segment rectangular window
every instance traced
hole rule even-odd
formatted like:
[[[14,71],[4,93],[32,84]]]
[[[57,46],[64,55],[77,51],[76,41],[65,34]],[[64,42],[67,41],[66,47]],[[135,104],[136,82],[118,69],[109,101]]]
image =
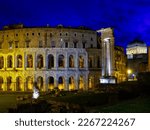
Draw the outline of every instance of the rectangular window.
[[[83,48],[85,48],[85,43],[81,43],[83,44]]]
[[[74,48],[77,48],[77,43],[75,41],[74,46]]]
[[[18,41],[16,41],[15,44],[15,48],[18,48]]]
[[[26,42],[26,48],[29,48],[29,42]]]
[[[55,48],[55,41],[52,41],[51,43],[51,47],[54,48]]]
[[[68,42],[65,43],[65,48],[68,48]]]

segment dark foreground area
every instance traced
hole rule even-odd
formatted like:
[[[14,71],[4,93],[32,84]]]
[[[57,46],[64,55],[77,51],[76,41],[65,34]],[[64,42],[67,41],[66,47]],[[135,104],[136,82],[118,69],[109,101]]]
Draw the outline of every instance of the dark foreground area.
[[[21,113],[32,113],[30,112],[37,113],[81,113],[85,112],[90,113],[98,112],[105,113],[114,113],[118,112],[122,113],[126,112],[139,113],[149,113],[150,111],[150,95],[148,91],[147,92],[147,88],[145,92],[145,86],[141,88],[141,87],[138,82],[130,82],[112,86],[103,86],[99,87],[98,85],[95,89],[90,90],[86,92],[80,91],[64,92],[66,91],[53,91],[45,93],[40,93],[40,97],[36,100],[32,98],[32,93],[0,93],[0,112]]]

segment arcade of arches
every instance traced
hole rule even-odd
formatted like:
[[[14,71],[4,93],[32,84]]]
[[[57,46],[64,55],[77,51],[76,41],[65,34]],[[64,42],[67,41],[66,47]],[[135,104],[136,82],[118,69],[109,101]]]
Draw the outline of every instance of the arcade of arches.
[[[88,73],[89,75],[88,66],[88,60],[86,51],[81,49],[76,50],[72,49],[68,49],[67,51],[63,51],[63,52],[59,49],[47,49],[46,51],[40,52],[36,51],[36,48],[35,50],[30,52],[31,51],[20,53],[12,53],[7,55],[1,54],[0,55],[0,91],[32,91],[33,87],[33,82],[37,81],[38,88],[42,91],[47,91],[56,88],[63,90],[87,90],[89,85],[88,81]]]

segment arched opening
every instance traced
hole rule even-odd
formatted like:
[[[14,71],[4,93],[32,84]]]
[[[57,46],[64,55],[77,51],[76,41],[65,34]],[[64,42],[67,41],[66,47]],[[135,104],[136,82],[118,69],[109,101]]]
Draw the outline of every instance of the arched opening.
[[[59,77],[58,82],[58,86],[59,90],[64,90],[65,86],[65,78],[63,77]]]
[[[92,76],[90,76],[88,80],[88,86],[89,88],[93,88],[94,86],[94,77]]]
[[[3,91],[3,79],[4,78],[0,77],[0,91]]]
[[[64,55],[59,55],[58,58],[58,67],[64,68],[65,66],[65,60]]]
[[[82,90],[84,89],[84,80],[82,74],[79,78],[79,89]]]
[[[75,90],[75,84],[74,77],[72,76],[70,77],[69,78],[69,90]]]
[[[79,56],[79,68],[84,68],[84,60],[83,56]]]
[[[16,78],[16,91],[23,91],[23,82],[21,77],[20,76]]]
[[[50,76],[48,79],[48,89],[53,90],[54,88],[54,78]]]
[[[0,68],[1,70],[4,66],[4,57],[2,56],[0,56]]]
[[[54,67],[54,56],[51,54],[49,54],[48,57],[48,69],[50,69]]]
[[[73,55],[70,55],[69,58],[69,67],[72,68],[74,67],[74,59]]]
[[[37,79],[37,85],[40,91],[43,91],[44,90],[43,85],[44,81],[43,83],[43,77],[39,76]]]
[[[17,55],[17,68],[22,68],[22,56],[21,55]]]
[[[32,68],[33,66],[33,56],[30,54],[28,54],[27,57],[27,66],[28,68]]]
[[[33,78],[30,76],[29,75],[26,79],[26,90],[28,91],[32,91],[33,89]]]
[[[37,58],[37,68],[41,69],[42,67],[43,69],[43,56],[42,55],[38,55]]]
[[[12,64],[13,64],[12,60],[12,56],[10,55],[8,56],[7,57],[7,66],[8,68],[12,68]]]
[[[12,91],[11,84],[12,86],[12,77],[8,76],[10,77],[7,77],[7,91]]]

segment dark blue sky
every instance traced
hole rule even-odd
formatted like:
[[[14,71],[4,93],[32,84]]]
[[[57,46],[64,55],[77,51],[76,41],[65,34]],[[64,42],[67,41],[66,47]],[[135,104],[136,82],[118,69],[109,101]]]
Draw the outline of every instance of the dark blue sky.
[[[115,32],[115,41],[116,45],[118,45],[126,47],[127,43],[128,43],[134,39],[137,38],[144,41],[150,46],[150,0],[0,0],[0,28],[5,25],[12,24],[23,23],[27,26],[45,26],[47,23],[51,26],[55,26],[59,24],[63,24],[65,26],[85,26],[90,28],[96,30],[107,27],[113,27]]]

